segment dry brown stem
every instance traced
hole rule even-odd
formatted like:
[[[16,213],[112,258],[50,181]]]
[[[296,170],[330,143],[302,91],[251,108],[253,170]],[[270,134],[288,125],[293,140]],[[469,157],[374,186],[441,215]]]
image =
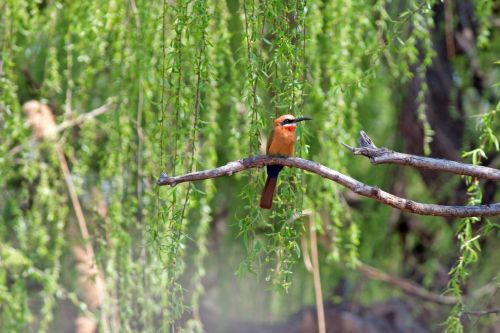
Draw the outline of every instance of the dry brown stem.
[[[368,278],[377,280],[385,282],[397,287],[409,295],[414,296],[427,301],[436,303],[440,304],[451,305],[455,304],[458,301],[456,297],[450,296],[446,296],[433,293],[428,291],[424,289],[420,286],[411,281],[395,277],[381,271],[371,266],[364,264],[358,265],[358,270],[364,274]]]
[[[49,107],[46,105],[37,101],[29,101],[23,105],[23,110],[26,116],[27,124],[32,127],[33,133],[36,140],[49,140],[54,142],[54,146],[62,173],[66,184],[82,238],[84,243],[83,247],[77,246],[73,246],[73,253],[77,262],[76,266],[79,276],[80,287],[85,301],[90,310],[95,311],[102,306],[105,292],[105,286],[104,279],[97,268],[94,251],[91,244],[91,240],[84,214],[74,185],[69,167],[60,143],[56,141],[59,126],[56,126],[55,119]],[[76,331],[80,333],[97,332],[97,322],[86,313],[76,319]],[[95,110],[90,118],[105,111],[102,110]],[[105,332],[109,332],[106,321],[103,324]],[[64,125],[61,130],[68,127],[76,124],[76,123]]]
[[[321,284],[320,270],[319,266],[318,245],[316,232],[314,222],[314,212],[311,210],[306,210],[294,217],[294,220],[304,217],[308,217],[309,227],[309,247],[307,244],[307,237],[305,233],[302,238],[302,249],[304,261],[307,270],[313,273],[313,280],[315,293],[316,309],[319,333],[326,333],[326,324],[324,307]]]

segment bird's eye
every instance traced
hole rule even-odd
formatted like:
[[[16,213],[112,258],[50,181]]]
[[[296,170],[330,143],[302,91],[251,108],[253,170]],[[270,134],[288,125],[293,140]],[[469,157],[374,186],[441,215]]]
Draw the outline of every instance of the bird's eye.
[[[288,119],[284,119],[286,120],[282,121],[282,125],[289,124],[290,122],[290,120]]]

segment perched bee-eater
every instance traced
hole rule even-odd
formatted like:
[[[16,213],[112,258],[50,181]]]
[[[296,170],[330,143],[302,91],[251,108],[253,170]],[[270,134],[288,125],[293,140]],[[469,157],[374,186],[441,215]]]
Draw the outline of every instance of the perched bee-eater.
[[[295,118],[293,115],[283,115],[274,120],[274,127],[268,140],[266,151],[267,155],[276,156],[283,156],[288,157],[292,156],[294,152],[295,134],[296,124],[299,122],[313,119],[308,117]],[[270,209],[272,206],[273,199],[277,182],[277,178],[279,173],[283,167],[282,165],[267,165],[267,179],[261,196],[260,207],[264,209]]]

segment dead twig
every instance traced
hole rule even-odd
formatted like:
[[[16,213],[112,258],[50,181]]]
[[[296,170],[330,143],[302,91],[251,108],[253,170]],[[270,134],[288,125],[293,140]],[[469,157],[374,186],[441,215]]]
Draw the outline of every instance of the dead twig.
[[[68,128],[76,126],[86,122],[89,120],[94,118],[111,110],[113,105],[113,103],[107,103],[89,112],[83,114],[74,119],[70,120],[64,121],[56,127],[56,132],[60,132]]]
[[[310,213],[309,218],[310,243],[312,261],[313,265],[313,273],[315,293],[317,312],[319,333],[326,333],[326,324],[324,307],[321,286],[320,270],[319,265],[318,253],[316,232],[314,224],[314,217]]]
[[[40,139],[52,139],[56,137],[58,133],[72,127],[80,125],[100,115],[112,110],[113,103],[111,99],[110,102],[99,107],[72,120],[63,121],[60,125],[55,125],[55,121],[51,124],[48,125],[43,122],[48,117],[36,115],[34,118],[31,114],[26,123],[34,128],[34,136],[27,141],[11,149],[9,153],[12,157],[20,152],[27,146],[32,146],[37,145]],[[36,101],[32,101],[27,103],[39,103]],[[40,109],[44,111],[44,108]]]
[[[492,309],[483,310],[475,311],[463,311],[462,313],[463,315],[482,316],[492,314],[499,314],[500,312],[500,308],[494,308]]]
[[[318,329],[319,333],[326,333],[326,324],[324,306],[322,293],[318,251],[317,241],[317,237],[314,222],[314,211],[310,210],[306,210],[295,216],[294,220],[304,217],[308,217],[309,227],[309,247],[307,244],[307,237],[305,233],[302,238],[302,251],[306,268],[308,271],[313,273],[313,279],[315,294]]]
[[[424,289],[418,285],[411,281],[395,277],[381,271],[371,266],[365,264],[361,264],[356,268],[361,272],[368,278],[377,280],[385,282],[397,287],[407,294],[413,296],[417,297],[426,301],[441,304],[450,305],[454,305],[459,300],[455,297],[451,296],[446,296],[433,293]]]

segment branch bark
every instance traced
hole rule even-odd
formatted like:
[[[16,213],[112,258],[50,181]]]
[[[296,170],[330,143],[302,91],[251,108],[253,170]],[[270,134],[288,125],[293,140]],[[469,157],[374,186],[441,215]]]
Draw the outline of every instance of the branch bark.
[[[367,185],[353,178],[315,162],[299,158],[287,158],[267,156],[257,156],[234,161],[218,168],[190,173],[183,175],[171,177],[164,173],[161,174],[157,182],[159,186],[169,185],[174,186],[180,183],[196,181],[227,176],[252,168],[259,168],[265,165],[282,165],[290,167],[294,167],[317,174],[322,177],[334,181],[360,195],[377,200],[382,203],[401,210],[423,215],[427,215],[451,217],[494,216],[500,215],[500,203],[487,205],[469,206],[449,206],[419,203],[412,200],[399,197],[372,186]],[[498,170],[492,169],[493,171],[498,172]],[[485,167],[480,167],[480,170]]]
[[[489,180],[500,181],[500,170],[488,167],[472,165],[448,160],[425,157],[396,152],[386,148],[378,148],[364,131],[360,131],[360,141],[361,147],[357,148],[342,144],[355,155],[362,155],[369,158],[372,164],[396,164],[406,166],[410,166],[415,168],[446,172]]]

